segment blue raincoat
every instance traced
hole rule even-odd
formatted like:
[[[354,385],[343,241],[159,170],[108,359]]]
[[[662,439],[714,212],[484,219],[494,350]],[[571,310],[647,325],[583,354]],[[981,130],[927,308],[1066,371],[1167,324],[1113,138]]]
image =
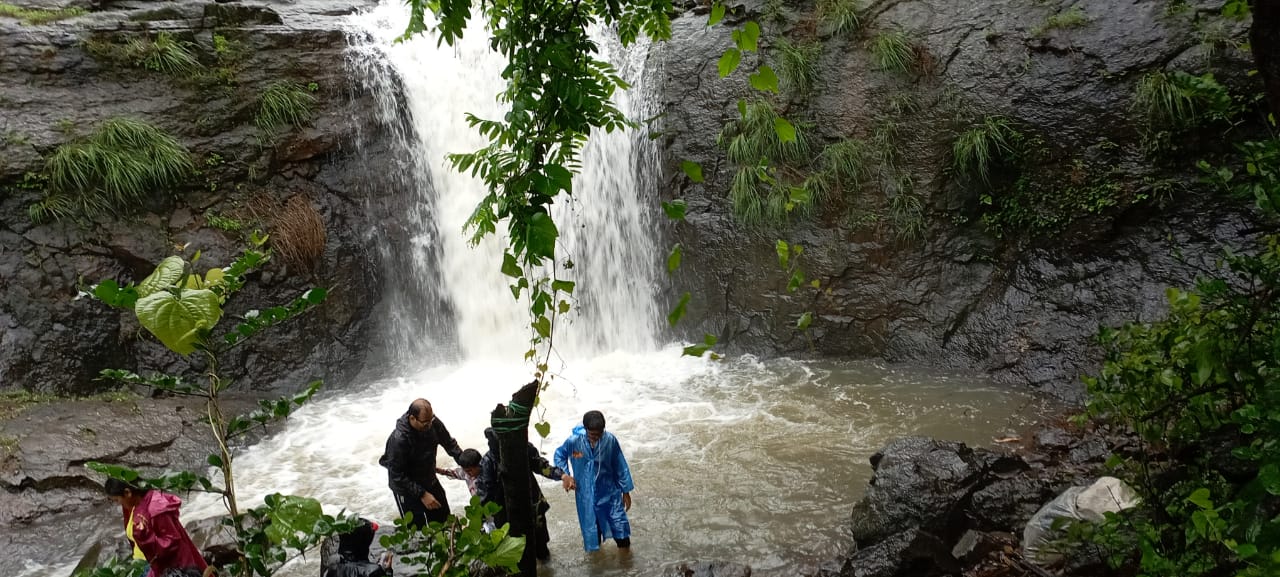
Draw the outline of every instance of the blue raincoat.
[[[585,551],[598,551],[601,541],[609,539],[625,539],[630,537],[630,525],[623,505],[622,494],[631,492],[634,488],[628,465],[615,436],[606,431],[595,447],[591,447],[584,426],[578,425],[571,436],[554,452],[554,464],[562,470],[569,471],[572,464],[572,473],[577,485],[575,498]]]

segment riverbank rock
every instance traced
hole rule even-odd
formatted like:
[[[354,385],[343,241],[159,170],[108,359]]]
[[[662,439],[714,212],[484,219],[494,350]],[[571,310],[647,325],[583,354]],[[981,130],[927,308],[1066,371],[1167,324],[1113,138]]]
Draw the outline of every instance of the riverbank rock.
[[[751,577],[752,569],[748,566],[731,562],[717,561],[686,561],[671,564],[664,566],[661,573],[661,577]]]
[[[131,398],[109,401],[74,401],[46,402],[23,408],[17,415],[0,422],[3,457],[0,464],[0,534],[5,535],[0,544],[8,553],[0,558],[0,574],[19,574],[26,563],[62,563],[76,559],[95,542],[107,553],[121,547],[119,510],[102,492],[103,477],[84,466],[91,461],[127,466],[149,474],[183,470],[204,470],[207,456],[216,446],[206,425],[204,400],[193,396],[167,399]],[[256,407],[257,395],[227,395],[221,402],[227,414],[238,414]]]
[[[1089,433],[1059,429],[1053,432],[1032,433],[1024,444],[998,450],[971,448],[961,443],[918,437],[897,438],[870,459],[875,471],[863,498],[854,507],[849,524],[857,545],[856,551],[823,566],[820,577],[905,577],[1003,574],[973,572],[981,566],[1026,568],[1017,539],[1034,513],[1066,487],[1087,481],[1098,474],[1096,463],[1074,463],[1067,459],[1056,460],[1077,446],[1101,440],[1107,448],[1106,438]],[[1050,438],[1060,441],[1037,446],[1034,440]]]

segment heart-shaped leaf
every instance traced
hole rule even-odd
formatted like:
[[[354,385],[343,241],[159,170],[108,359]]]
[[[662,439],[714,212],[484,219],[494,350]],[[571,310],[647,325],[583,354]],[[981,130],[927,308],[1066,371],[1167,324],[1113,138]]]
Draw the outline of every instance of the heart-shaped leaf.
[[[141,325],[154,335],[168,348],[184,356],[193,352],[203,330],[211,329],[221,317],[221,301],[217,294],[207,289],[189,289],[175,292],[161,291],[140,299],[135,306],[135,311]]]

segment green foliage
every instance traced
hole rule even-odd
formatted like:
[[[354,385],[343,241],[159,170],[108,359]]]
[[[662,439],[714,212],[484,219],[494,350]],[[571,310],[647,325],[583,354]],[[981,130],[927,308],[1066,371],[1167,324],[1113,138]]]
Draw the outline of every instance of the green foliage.
[[[380,544],[389,550],[401,552],[400,563],[423,568],[425,574],[442,577],[468,577],[471,573],[471,560],[477,560],[489,567],[515,573],[525,547],[525,538],[508,535],[510,527],[506,524],[489,533],[483,531],[484,519],[498,512],[501,508],[495,503],[481,503],[479,497],[472,497],[462,517],[450,516],[445,522],[432,522],[420,528],[413,524],[411,512],[396,521],[396,533],[380,537]]]
[[[28,212],[33,221],[40,222],[76,215],[93,216],[131,211],[150,198],[156,191],[178,185],[194,167],[187,150],[171,136],[150,124],[129,118],[114,118],[103,122],[91,136],[61,145],[47,161],[45,172],[48,176],[48,193],[43,200],[30,206]]]
[[[980,197],[983,208],[982,221],[988,231],[999,238],[1014,236],[1042,237],[1055,235],[1083,216],[1101,214],[1115,207],[1128,204],[1135,200],[1111,171],[1087,166],[1078,160],[1074,167],[1065,174],[1059,171],[1044,169],[1024,171],[1010,187],[1000,187]]]
[[[1134,566],[1143,575],[1260,577],[1280,573],[1280,310],[1280,236],[1270,234],[1248,253],[1227,252],[1224,269],[1189,290],[1168,288],[1169,315],[1161,321],[1103,330],[1099,338],[1108,355],[1100,373],[1085,379],[1091,397],[1086,416],[1113,422],[1138,434],[1143,446],[1138,450],[1113,458],[1120,474],[1137,488],[1144,501],[1138,510],[1112,516],[1085,538],[1105,548],[1112,566]],[[1241,143],[1241,163],[1252,167],[1217,181],[1238,193],[1254,195],[1266,218],[1276,218],[1277,143],[1270,141]],[[1218,172],[1202,164],[1212,175]]]
[[[1042,37],[1049,31],[1059,29],[1067,29],[1080,27],[1089,23],[1090,19],[1080,6],[1076,5],[1065,11],[1059,12],[1049,17],[1037,27],[1030,32],[1033,37]]]
[[[1002,117],[988,116],[958,135],[952,146],[952,168],[958,175],[969,180],[990,183],[990,178],[993,168],[1017,159],[1020,155],[1023,137],[1010,121]]]
[[[816,14],[823,32],[827,34],[842,37],[849,37],[861,29],[862,25],[862,6],[859,0],[819,0],[816,9]]]
[[[762,224],[778,225],[785,221],[790,210],[787,204],[792,203],[791,190],[797,178],[785,172],[779,180],[769,166],[782,167],[804,166],[809,161],[811,146],[804,128],[796,129],[791,140],[784,140],[777,123],[780,117],[772,105],[761,99],[741,106],[743,112],[740,119],[727,123],[717,141],[727,152],[728,159],[738,166],[730,191],[734,212],[741,222],[749,225]],[[806,200],[800,205],[809,206],[810,202]]]
[[[1236,144],[1243,170],[1235,169],[1226,166],[1214,167],[1205,161],[1199,161],[1198,166],[1206,175],[1206,179],[1239,198],[1254,201],[1262,211],[1269,213],[1280,213],[1280,139],[1272,138],[1262,141],[1249,141]]]
[[[249,431],[286,418],[314,396],[322,384],[317,380],[295,395],[259,402],[259,408],[246,415],[230,418],[223,413],[219,398],[232,382],[219,376],[219,356],[270,327],[292,319],[322,303],[326,295],[323,289],[313,288],[285,306],[246,313],[242,321],[221,335],[215,335],[225,301],[244,285],[245,277],[269,256],[250,248],[226,268],[210,268],[203,277],[193,271],[198,254],[189,262],[177,256],[167,258],[137,286],[106,280],[87,288],[85,293],[109,305],[134,311],[140,324],[174,352],[185,355],[197,352],[205,356],[208,383],[200,384],[169,375],[141,376],[124,370],[102,370],[102,378],[207,399],[206,414],[218,451],[209,455],[206,463],[223,474],[221,484],[200,474],[182,471],[148,478],[131,469],[108,463],[90,463],[86,466],[108,476],[164,491],[204,491],[222,495],[230,516],[224,522],[235,536],[240,558],[228,571],[231,575],[268,577],[319,544],[325,537],[353,529],[359,519],[348,515],[324,515],[319,502],[313,498],[275,494],[268,495],[260,506],[241,510],[234,487],[232,443]],[[114,571],[109,565],[98,570]],[[266,238],[254,241],[259,247]]]
[[[900,73],[908,73],[915,65],[915,50],[912,39],[903,29],[896,29],[878,32],[871,41],[870,52],[872,60],[878,69],[888,71]]]
[[[819,154],[812,172],[806,177],[803,186],[813,197],[814,202],[821,202],[841,197],[857,191],[870,174],[870,155],[865,142],[855,139],[845,139],[825,147]]]
[[[1152,138],[1162,131],[1175,133],[1207,124],[1230,121],[1241,109],[1221,84],[1216,81],[1211,73],[1198,76],[1179,71],[1147,73],[1138,83],[1131,108],[1143,116],[1147,137]]]
[[[822,50],[821,44],[816,42],[794,43],[784,37],[779,39],[775,46],[778,55],[779,67],[783,88],[789,92],[803,98],[807,96],[812,88],[817,75],[816,64]]]
[[[246,227],[243,222],[233,217],[227,216],[208,210],[205,214],[205,220],[208,226],[227,232],[239,232]]]
[[[255,122],[258,127],[269,133],[287,126],[301,126],[310,120],[317,98],[303,87],[291,82],[278,81],[273,83],[266,88],[259,99]]]
[[[895,237],[902,242],[916,242],[924,238],[926,229],[923,204],[919,196],[914,193],[909,180],[899,184],[895,193],[889,196],[888,217],[894,231]]]
[[[99,35],[87,38],[83,43],[86,52],[101,62],[113,66],[142,68],[180,79],[185,79],[203,70],[203,66],[192,52],[192,44],[178,39],[168,32],[159,32],[154,39],[144,36],[131,38],[123,43]]]
[[[31,25],[39,25],[80,16],[88,13],[85,9],[78,7],[69,7],[56,9],[30,8],[21,7],[7,3],[0,3],[0,17],[7,17],[17,19]]]

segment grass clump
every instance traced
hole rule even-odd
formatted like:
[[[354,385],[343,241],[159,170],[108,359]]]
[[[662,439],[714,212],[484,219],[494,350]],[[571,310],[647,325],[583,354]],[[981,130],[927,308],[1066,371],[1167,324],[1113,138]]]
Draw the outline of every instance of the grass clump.
[[[95,132],[87,137],[64,144],[57,149],[47,162],[45,171],[48,177],[47,197],[29,207],[29,217],[36,222],[59,219],[78,214],[89,217],[111,213],[119,214],[135,209],[157,190],[172,187],[181,182],[194,168],[188,151],[170,135],[148,123],[128,118],[114,118],[103,122]]]
[[[0,3],[0,17],[7,17],[17,19],[28,25],[39,25],[71,18],[83,15],[87,13],[85,9],[77,7],[69,7],[57,9],[27,8],[7,3]]]
[[[733,211],[742,223],[751,225],[764,223],[779,224],[785,221],[789,208],[798,205],[802,207],[808,206],[811,200],[800,197],[793,199],[791,182],[794,171],[784,170],[789,167],[805,166],[808,162],[812,146],[803,126],[795,126],[795,140],[783,142],[775,125],[780,117],[771,104],[762,100],[743,105],[741,117],[725,126],[718,138],[718,143],[726,149],[728,159],[739,167],[730,189]],[[771,173],[770,166],[784,178],[778,182]]]
[[[902,73],[908,72],[914,67],[916,59],[916,51],[910,37],[904,30],[894,29],[878,33],[871,41],[870,50],[871,57],[877,68],[881,70]]]
[[[276,82],[267,87],[260,97],[258,111],[255,117],[255,124],[265,131],[270,132],[288,126],[301,126],[311,118],[313,108],[317,101],[316,97],[304,88],[292,82]]]
[[[1041,37],[1051,30],[1060,29],[1066,29],[1084,26],[1090,22],[1088,15],[1078,6],[1073,6],[1069,9],[1055,14],[1049,17],[1031,32],[1033,37]]]
[[[859,0],[819,0],[816,9],[816,14],[824,33],[842,37],[848,37],[861,28],[862,24],[861,15],[862,7]]]
[[[168,32],[159,32],[154,39],[143,37],[132,38],[122,44],[102,37],[91,37],[83,42],[86,52],[98,60],[112,66],[141,68],[177,78],[186,78],[203,70],[203,66],[191,50],[192,44],[176,38]]]
[[[817,77],[816,62],[821,53],[822,47],[818,42],[794,43],[782,36],[775,46],[778,52],[779,71],[784,89],[793,94],[803,97],[808,95]]]
[[[319,262],[326,245],[326,232],[320,215],[305,196],[295,195],[287,200],[284,209],[275,219],[270,239],[273,250],[287,264],[311,271]]]
[[[855,139],[845,139],[825,147],[819,154],[815,163],[815,169],[806,177],[803,186],[810,194],[815,202],[822,202],[847,195],[860,189],[871,172],[871,153],[863,141]]]
[[[1142,115],[1149,129],[1185,129],[1212,121],[1229,120],[1239,109],[1225,87],[1216,81],[1211,74],[1197,76],[1178,71],[1167,72],[1160,71],[1147,74],[1139,81],[1131,107]]]
[[[957,174],[969,179],[989,183],[991,170],[995,166],[1018,157],[1022,135],[1008,119],[996,116],[989,116],[958,135],[952,146],[952,167]]]
[[[899,183],[896,192],[888,197],[888,218],[893,228],[896,239],[905,243],[912,243],[924,239],[926,228],[923,205],[919,196],[914,193],[909,179],[904,178],[904,182]]]

